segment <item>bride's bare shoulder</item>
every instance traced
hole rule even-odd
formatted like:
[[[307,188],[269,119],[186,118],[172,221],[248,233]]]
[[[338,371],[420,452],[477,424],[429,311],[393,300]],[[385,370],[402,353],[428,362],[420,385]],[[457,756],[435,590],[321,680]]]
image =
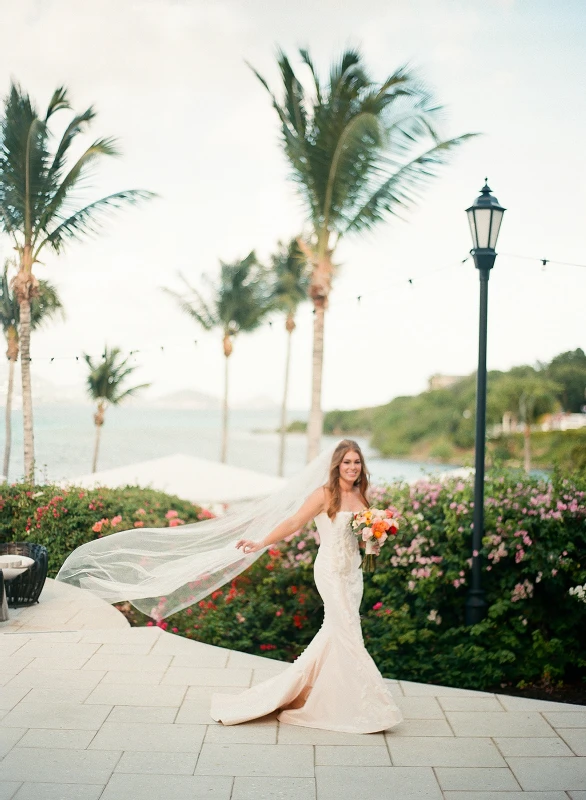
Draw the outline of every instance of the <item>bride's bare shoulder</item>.
[[[326,486],[322,486],[317,489],[310,495],[310,499],[316,508],[317,508],[321,511],[325,510],[329,503],[329,490]]]

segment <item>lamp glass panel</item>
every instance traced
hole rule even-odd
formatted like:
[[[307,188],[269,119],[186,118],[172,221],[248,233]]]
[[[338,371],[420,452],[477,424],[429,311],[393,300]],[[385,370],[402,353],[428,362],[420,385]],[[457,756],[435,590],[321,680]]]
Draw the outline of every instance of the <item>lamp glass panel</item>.
[[[474,209],[477,237],[476,247],[480,249],[484,249],[489,247],[490,226],[492,210],[489,208],[477,208]]]
[[[470,228],[473,245],[473,248],[478,248],[476,231],[474,217],[474,209],[467,210],[467,214]]]
[[[491,248],[495,250],[503,215],[503,210],[493,209],[492,212],[493,215],[489,246]]]

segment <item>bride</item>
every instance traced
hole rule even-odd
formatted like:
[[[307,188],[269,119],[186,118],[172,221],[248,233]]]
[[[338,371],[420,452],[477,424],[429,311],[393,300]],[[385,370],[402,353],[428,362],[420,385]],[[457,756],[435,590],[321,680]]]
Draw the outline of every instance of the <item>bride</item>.
[[[235,545],[246,553],[263,550],[297,531],[314,518],[321,543],[314,565],[315,584],[324,603],[324,620],[320,630],[301,656],[284,672],[237,695],[213,694],[211,713],[213,719],[229,725],[260,717],[279,709],[278,720],[286,723],[345,732],[368,733],[387,729],[402,721],[402,716],[372,659],[364,647],[359,612],[363,589],[361,562],[357,538],[350,529],[351,516],[367,506],[368,477],[362,453],[355,441],[343,440],[338,444],[331,458],[328,482],[310,495],[297,512],[281,523],[260,542],[242,539]]]
[[[359,612],[363,589],[361,559],[357,538],[350,529],[351,515],[368,505],[368,472],[358,443],[344,439],[332,450],[324,452],[276,494],[223,517],[173,528],[143,528],[118,532],[82,545],[67,558],[56,578],[91,591],[110,603],[129,601],[142,612],[158,620],[190,606],[246,569],[270,546],[288,537],[315,517],[320,543],[314,566],[315,584],[324,603],[324,619],[321,629],[303,653],[282,673],[237,695],[212,695],[211,718],[229,726],[279,711],[278,718],[283,723],[354,733],[370,733],[388,729],[402,721],[402,716],[370,655],[364,647]]]

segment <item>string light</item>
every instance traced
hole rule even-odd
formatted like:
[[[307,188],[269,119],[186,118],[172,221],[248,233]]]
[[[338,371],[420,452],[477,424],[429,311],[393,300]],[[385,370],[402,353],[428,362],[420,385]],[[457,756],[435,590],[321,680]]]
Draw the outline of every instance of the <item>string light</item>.
[[[543,271],[549,265],[567,266],[586,269],[586,264],[560,261],[553,259],[507,253],[501,253],[499,257],[503,257],[536,262],[541,264]],[[427,272],[421,278],[417,278],[418,286],[424,280],[433,275],[464,264],[472,257],[469,255],[459,261]],[[383,290],[398,290],[410,288],[415,289],[415,278],[400,279],[384,286]],[[66,355],[64,356],[35,356],[34,361],[47,361],[51,363],[57,360],[71,360],[80,361],[80,355]],[[139,353],[143,354],[151,352],[165,353],[166,346],[161,345],[153,348],[136,348],[129,351],[129,356],[134,356]],[[363,300],[381,296],[381,290],[375,295],[366,296],[362,294],[355,297],[355,301],[360,308]],[[339,300],[335,297],[335,307],[354,301],[350,298]],[[106,360],[106,353],[102,352],[100,357]],[[185,345],[180,345],[177,349],[185,349]],[[198,345],[198,340],[193,340],[194,345]],[[272,321],[268,321],[268,326],[272,327]],[[32,362],[33,358],[29,356],[28,361]],[[315,308],[312,308],[312,313],[315,314]],[[175,349],[167,347],[167,351]]]

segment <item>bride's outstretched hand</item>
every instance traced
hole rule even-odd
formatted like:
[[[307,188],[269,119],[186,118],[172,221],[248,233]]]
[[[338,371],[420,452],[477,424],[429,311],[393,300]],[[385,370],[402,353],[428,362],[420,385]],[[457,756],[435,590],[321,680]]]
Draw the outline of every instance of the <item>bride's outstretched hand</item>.
[[[260,543],[245,539],[241,539],[236,543],[236,548],[242,548],[244,554],[248,554],[256,552],[263,549]]]

